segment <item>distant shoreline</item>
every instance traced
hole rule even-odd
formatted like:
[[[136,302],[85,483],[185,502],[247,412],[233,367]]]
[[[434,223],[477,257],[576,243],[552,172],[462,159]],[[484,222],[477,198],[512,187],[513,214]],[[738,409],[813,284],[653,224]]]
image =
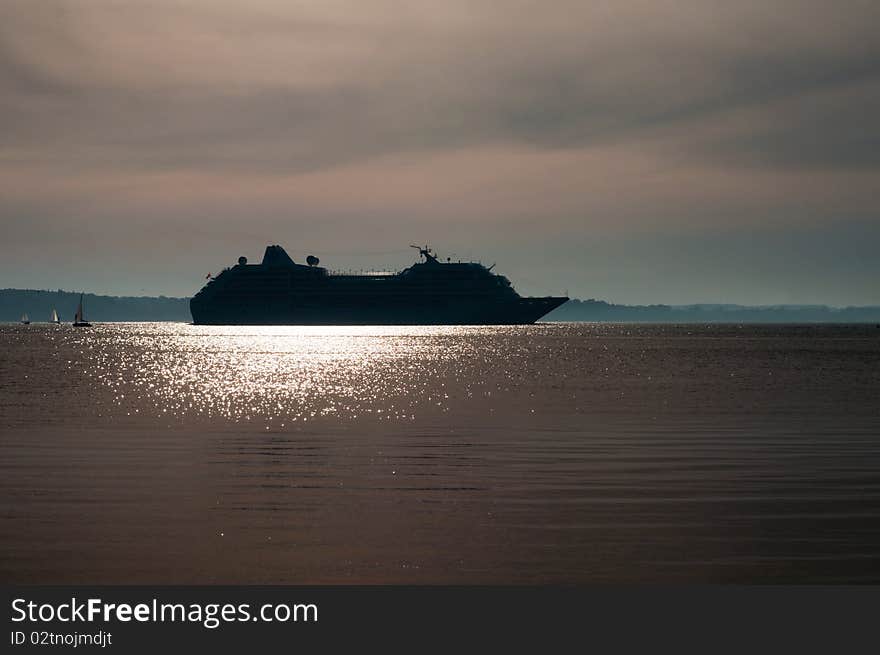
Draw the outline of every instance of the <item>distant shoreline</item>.
[[[750,306],[730,304],[654,305],[619,305],[595,299],[583,300],[573,299],[545,317],[552,321],[575,321],[653,323],[849,323],[880,323],[880,306],[831,307],[824,305],[784,305]]]
[[[726,304],[658,305],[620,305],[593,299],[583,300],[573,299],[544,317],[546,322],[694,323],[880,323],[880,306],[831,307],[824,305],[787,305],[753,306]],[[89,320],[111,322],[146,321],[191,322],[188,298],[137,296],[113,296],[84,293],[85,314]],[[71,321],[81,292],[57,290],[0,289],[0,322],[18,322],[22,314],[27,313],[32,323],[47,323],[53,309],[58,311],[63,322]]]

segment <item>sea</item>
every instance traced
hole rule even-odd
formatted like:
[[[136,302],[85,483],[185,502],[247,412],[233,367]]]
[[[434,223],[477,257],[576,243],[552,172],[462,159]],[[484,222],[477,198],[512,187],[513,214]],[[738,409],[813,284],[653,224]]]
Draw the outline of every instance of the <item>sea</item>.
[[[217,327],[172,323],[97,323],[91,329],[49,324],[0,324],[0,580],[6,583],[175,584],[562,584],[623,583],[880,583],[880,327],[872,325],[666,325],[555,323],[507,327]]]

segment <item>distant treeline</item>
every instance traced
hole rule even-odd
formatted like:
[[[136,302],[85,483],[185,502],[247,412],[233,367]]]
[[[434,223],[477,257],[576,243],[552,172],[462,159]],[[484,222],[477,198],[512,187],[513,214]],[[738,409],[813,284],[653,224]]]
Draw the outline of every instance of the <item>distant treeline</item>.
[[[545,316],[545,321],[644,322],[670,323],[719,322],[742,323],[798,323],[821,322],[856,323],[880,323],[880,306],[834,308],[822,305],[790,305],[750,307],[738,305],[702,304],[681,306],[659,305],[639,306],[617,305],[593,299],[585,300],[572,300]],[[86,293],[84,297],[85,319],[96,321],[191,321],[188,298],[156,297],[122,297],[98,295]],[[4,289],[0,291],[0,321],[18,321],[25,312],[33,323],[49,321],[53,308],[57,310],[63,322],[72,321],[80,296],[79,292],[34,290]]]
[[[799,323],[822,322],[851,323],[880,323],[880,307],[874,306],[834,308],[823,305],[798,305],[750,306],[719,304],[701,304],[676,306],[662,305],[633,306],[612,304],[604,301],[590,299],[586,300],[572,300],[547,315],[544,320],[552,321],[632,322],[681,323],[727,322],[732,323]]]
[[[192,321],[189,309],[189,299],[164,297],[125,297],[107,296],[84,293],[83,298],[85,319],[91,321]],[[62,322],[72,322],[80,296],[80,292],[34,290],[2,289],[0,293],[0,321],[18,321],[25,312],[32,322],[49,322],[53,308],[57,311]]]

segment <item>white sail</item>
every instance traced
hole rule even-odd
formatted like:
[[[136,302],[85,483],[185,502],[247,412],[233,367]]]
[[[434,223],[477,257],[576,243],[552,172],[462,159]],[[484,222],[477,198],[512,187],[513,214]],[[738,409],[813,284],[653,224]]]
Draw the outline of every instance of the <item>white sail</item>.
[[[29,322],[29,318],[27,314],[28,313],[24,313],[21,318],[21,322]]]
[[[51,322],[54,323],[60,323],[59,318],[57,312],[57,310],[53,308],[51,318]]]

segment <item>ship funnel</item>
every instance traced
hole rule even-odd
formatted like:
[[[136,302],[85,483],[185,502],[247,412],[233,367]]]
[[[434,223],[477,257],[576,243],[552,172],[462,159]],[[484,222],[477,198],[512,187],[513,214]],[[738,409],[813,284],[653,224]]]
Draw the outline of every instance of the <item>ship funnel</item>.
[[[291,267],[295,265],[295,263],[280,245],[271,245],[266,248],[262,262],[262,266],[281,267]]]

